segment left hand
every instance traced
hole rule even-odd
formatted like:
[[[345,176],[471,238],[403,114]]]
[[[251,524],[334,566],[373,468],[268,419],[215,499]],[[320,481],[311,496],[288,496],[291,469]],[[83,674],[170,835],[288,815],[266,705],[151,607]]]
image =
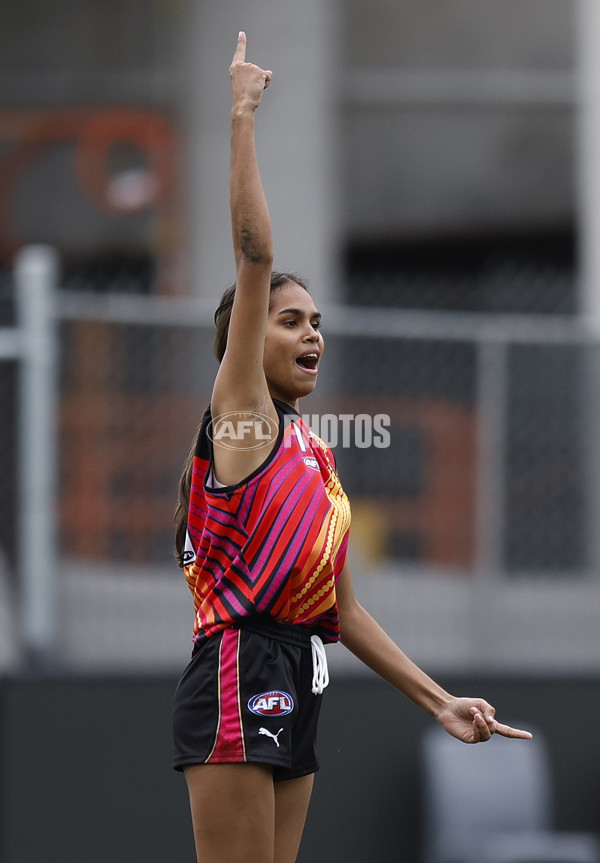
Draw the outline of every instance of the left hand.
[[[495,718],[495,708],[483,699],[477,698],[456,698],[440,711],[436,718],[448,733],[465,743],[477,743],[489,740],[494,733],[505,737],[521,739],[530,739],[534,736],[528,731],[517,729],[497,722]]]

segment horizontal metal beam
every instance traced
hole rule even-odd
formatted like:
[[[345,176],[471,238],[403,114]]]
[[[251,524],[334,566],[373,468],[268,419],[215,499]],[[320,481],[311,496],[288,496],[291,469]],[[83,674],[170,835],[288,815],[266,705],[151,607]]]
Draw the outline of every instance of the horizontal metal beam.
[[[539,315],[441,311],[337,305],[322,306],[324,335],[351,335],[355,337],[400,337],[410,339],[461,341],[476,343],[507,343],[594,344],[600,339],[589,319],[563,315]],[[67,320],[95,320],[127,325],[131,324],[186,327],[213,326],[213,318],[216,301],[205,299],[126,295],[114,293],[100,295],[92,293],[61,291],[58,296],[57,316]]]
[[[341,97],[344,103],[363,106],[434,107],[524,107],[539,106],[559,108],[572,108],[578,99],[576,75],[567,70],[527,70],[507,69],[489,70],[473,69],[469,70],[431,69],[417,70],[393,68],[375,68],[371,69],[351,69],[344,73],[341,85]]]

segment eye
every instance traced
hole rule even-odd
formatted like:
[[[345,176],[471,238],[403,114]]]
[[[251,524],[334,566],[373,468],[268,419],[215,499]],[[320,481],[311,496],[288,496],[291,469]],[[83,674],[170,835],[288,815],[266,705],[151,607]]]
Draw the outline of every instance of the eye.
[[[321,319],[315,319],[312,323],[312,328],[316,330],[320,330],[322,324]]]
[[[284,320],[284,326],[290,327],[291,328],[297,325],[295,324],[297,323],[295,319]]]

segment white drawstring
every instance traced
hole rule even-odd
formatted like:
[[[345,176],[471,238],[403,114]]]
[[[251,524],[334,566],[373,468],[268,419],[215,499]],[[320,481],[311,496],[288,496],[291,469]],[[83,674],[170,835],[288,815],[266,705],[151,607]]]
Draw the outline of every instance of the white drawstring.
[[[327,661],[324,645],[320,637],[316,635],[311,635],[311,642],[313,669],[312,693],[316,695],[322,694],[329,682],[329,677]]]

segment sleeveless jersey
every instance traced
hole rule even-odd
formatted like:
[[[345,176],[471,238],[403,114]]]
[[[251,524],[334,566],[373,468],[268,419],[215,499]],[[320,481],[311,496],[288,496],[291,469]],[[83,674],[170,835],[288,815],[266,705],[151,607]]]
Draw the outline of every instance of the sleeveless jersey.
[[[350,521],[349,503],[338,478],[332,452],[308,427],[292,407],[276,399],[275,405],[279,418],[279,433],[274,449],[265,462],[245,480],[235,486],[208,488],[206,481],[212,462],[212,444],[208,434],[211,421],[210,408],[204,415],[194,458],[183,569],[195,604],[194,637],[201,633],[208,636],[249,616],[268,615],[276,620],[311,627],[326,642],[339,641],[339,622],[335,586],[345,561]]]

